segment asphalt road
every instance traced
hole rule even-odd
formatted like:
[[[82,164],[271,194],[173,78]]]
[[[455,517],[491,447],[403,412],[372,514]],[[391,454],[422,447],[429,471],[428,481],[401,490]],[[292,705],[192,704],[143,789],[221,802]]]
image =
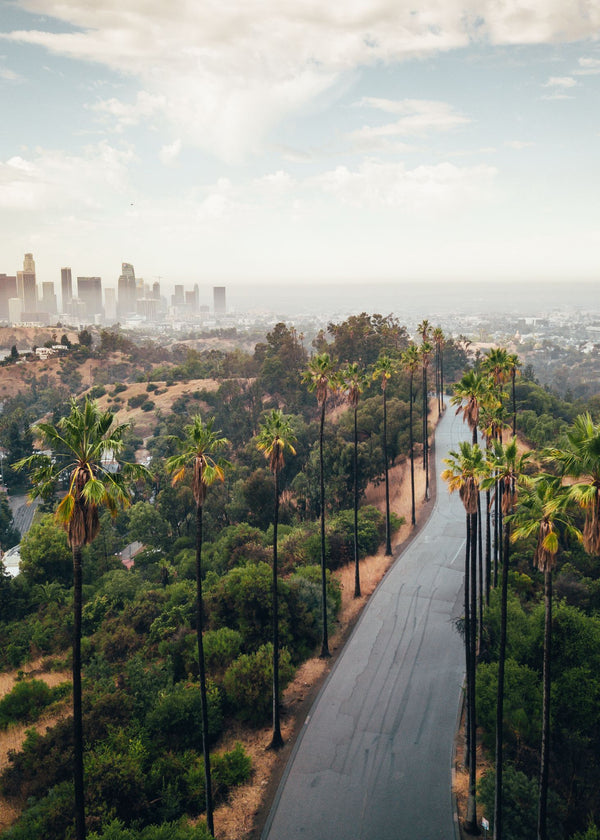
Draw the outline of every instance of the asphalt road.
[[[262,836],[262,840],[433,840],[453,840],[455,829],[451,793],[451,760],[464,668],[463,644],[452,623],[462,612],[465,529],[464,509],[457,494],[450,496],[440,477],[443,457],[467,435],[460,420],[449,407],[436,431],[437,496],[430,519],[386,575],[370,601],[314,705],[291,756]]]

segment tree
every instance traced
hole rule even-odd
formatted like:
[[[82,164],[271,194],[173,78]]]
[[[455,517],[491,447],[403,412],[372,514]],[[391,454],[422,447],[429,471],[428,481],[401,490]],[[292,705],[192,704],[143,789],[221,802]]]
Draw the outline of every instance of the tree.
[[[67,475],[69,483],[67,491],[56,508],[55,516],[58,523],[65,529],[72,552],[74,592],[73,653],[73,728],[74,750],[75,825],[77,840],[84,840],[86,834],[84,796],[81,665],[82,565],[82,548],[93,541],[99,529],[99,508],[104,505],[115,515],[119,507],[130,505],[130,480],[147,475],[147,471],[141,466],[119,461],[128,424],[113,426],[114,416],[111,411],[101,411],[97,403],[86,398],[82,408],[72,399],[69,415],[61,418],[56,426],[44,423],[37,424],[32,430],[53,452],[53,457],[37,453],[18,462],[17,468],[29,470],[33,487],[30,495],[32,499],[54,491],[58,476]]]
[[[481,373],[471,370],[464,374],[461,380],[454,385],[454,393],[451,399],[451,404],[457,406],[456,414],[462,414],[472,433],[473,443],[477,443],[477,432],[481,407],[485,401],[489,399],[490,389],[488,378]]]
[[[391,541],[390,510],[389,479],[389,470],[387,446],[387,385],[394,372],[394,365],[390,357],[386,355],[381,355],[376,363],[373,373],[373,379],[380,381],[383,398],[383,450],[385,481],[386,525],[386,543],[385,552],[386,556],[392,556]]]
[[[325,532],[325,497],[323,443],[326,402],[329,392],[335,388],[335,380],[334,365],[328,353],[324,352],[313,356],[307,368],[302,375],[302,380],[311,392],[316,391],[317,402],[320,408],[319,454],[320,472],[320,515],[322,614],[322,644],[320,656],[327,659],[330,655],[328,641],[327,608],[326,557]]]
[[[496,716],[495,789],[493,831],[494,840],[501,840],[503,824],[503,758],[504,682],[506,651],[507,623],[508,580],[510,549],[511,516],[516,506],[519,483],[524,472],[525,463],[530,453],[518,454],[516,437],[506,447],[498,440],[493,441],[493,447],[489,455],[489,475],[482,480],[481,487],[489,491],[490,486],[495,486],[496,494],[500,494],[504,525],[504,544],[501,592],[501,617],[499,647]]]
[[[441,414],[445,407],[444,402],[443,377],[443,354],[445,337],[442,329],[439,326],[433,329],[433,342],[435,349],[436,386],[436,394],[438,401],[438,412]]]
[[[476,809],[476,723],[475,702],[477,636],[476,627],[476,568],[477,546],[477,514],[480,483],[486,472],[486,465],[483,453],[478,444],[471,444],[461,441],[458,451],[450,451],[448,458],[443,460],[447,467],[442,473],[442,479],[448,482],[449,492],[458,491],[466,513],[467,535],[465,561],[465,640],[467,687],[467,752],[469,772],[469,786],[465,827],[468,832],[474,833],[478,832]]]
[[[224,469],[230,465],[224,458],[215,457],[229,444],[228,440],[213,429],[214,417],[204,423],[200,415],[194,415],[191,424],[184,426],[185,437],[176,440],[179,453],[167,459],[167,469],[173,473],[173,486],[182,480],[189,469],[192,474],[192,488],[196,511],[196,615],[197,647],[202,713],[202,734],[204,763],[207,827],[214,837],[213,802],[210,762],[206,676],[203,642],[202,558],[203,530],[203,509],[208,488],[217,480],[224,481]]]
[[[409,373],[409,444],[410,460],[411,482],[411,523],[414,527],[416,520],[415,488],[414,465],[414,442],[413,411],[414,397],[413,392],[414,376],[420,366],[420,357],[419,350],[416,345],[411,344],[402,355],[402,365]]]
[[[361,593],[360,582],[358,534],[358,508],[359,492],[358,469],[358,426],[357,417],[359,400],[367,385],[368,378],[363,368],[358,363],[354,362],[347,365],[341,373],[341,382],[353,412],[353,425],[354,435],[353,458],[354,546],[355,581],[354,592],[354,597],[360,597]]]
[[[547,454],[559,467],[562,474],[577,479],[586,478],[568,487],[569,497],[585,511],[585,519],[583,531],[583,544],[586,551],[595,556],[600,555],[600,424],[595,424],[589,412],[576,417],[571,427],[566,434],[566,444],[562,447],[555,447],[547,450]]]
[[[543,686],[542,738],[540,756],[540,771],[537,840],[547,840],[547,811],[550,745],[550,703],[552,636],[552,575],[559,547],[559,529],[580,540],[581,534],[572,524],[567,514],[567,507],[570,501],[569,494],[561,487],[560,478],[541,474],[527,483],[515,516],[516,526],[512,535],[512,540],[536,536],[537,542],[533,559],[536,566],[544,575],[544,604],[545,608],[543,666],[542,682]]]
[[[65,586],[69,585],[73,576],[72,554],[63,530],[55,524],[51,515],[46,515],[38,523],[34,523],[21,542],[20,551],[21,558],[20,569],[25,578],[32,584],[43,584],[47,582],[57,582]]]
[[[290,418],[284,416],[280,409],[274,409],[265,418],[260,425],[257,441],[257,448],[263,452],[269,463],[269,467],[274,477],[273,553],[272,585],[273,669],[273,733],[270,746],[276,750],[284,745],[281,733],[279,709],[279,640],[278,605],[278,566],[277,547],[280,493],[279,474],[285,463],[284,457],[286,450],[296,455],[293,445],[296,441]]]
[[[423,413],[423,465],[425,473],[425,499],[429,500],[429,450],[428,427],[428,419],[429,407],[428,394],[427,373],[433,351],[433,347],[425,338],[420,348],[420,354],[422,370]],[[423,335],[428,334],[424,332]]]

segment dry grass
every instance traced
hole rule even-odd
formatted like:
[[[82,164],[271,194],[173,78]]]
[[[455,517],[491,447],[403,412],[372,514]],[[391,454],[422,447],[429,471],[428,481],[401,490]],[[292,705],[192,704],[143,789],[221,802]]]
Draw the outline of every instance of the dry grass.
[[[43,716],[34,724],[15,724],[10,726],[5,730],[0,730],[0,773],[9,763],[9,753],[20,749],[25,739],[27,730],[34,729],[38,732],[43,733],[71,712],[67,707],[63,711]],[[49,687],[54,687],[60,683],[71,679],[71,673],[55,671],[49,672],[43,672],[44,662],[41,658],[28,664],[27,669],[22,669],[25,674],[45,681]],[[0,797],[0,833],[18,818],[20,814],[20,808]],[[0,698],[11,691],[17,681],[18,671],[0,673]]]

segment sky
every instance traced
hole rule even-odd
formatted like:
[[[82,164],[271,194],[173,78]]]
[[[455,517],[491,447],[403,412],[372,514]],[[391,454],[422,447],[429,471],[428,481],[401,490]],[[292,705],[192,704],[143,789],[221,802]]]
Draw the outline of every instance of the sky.
[[[21,270],[24,252],[33,252],[39,281],[59,280],[61,266],[72,266],[73,275],[102,275],[104,285],[115,285],[122,261],[134,263],[136,275],[163,283],[336,283],[340,286],[373,282],[596,280],[600,271],[600,0],[426,0],[413,5],[403,0],[168,0],[0,0],[0,273]]]

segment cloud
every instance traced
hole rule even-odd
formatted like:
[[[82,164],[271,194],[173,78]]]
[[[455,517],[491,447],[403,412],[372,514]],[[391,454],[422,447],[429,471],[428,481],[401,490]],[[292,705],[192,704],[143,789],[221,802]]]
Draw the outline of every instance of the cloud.
[[[435,213],[490,199],[497,172],[494,167],[482,165],[461,168],[449,163],[419,166],[411,170],[402,163],[388,163],[369,160],[353,171],[343,165],[312,179],[312,184],[326,194],[335,197],[343,203],[356,208],[398,208],[421,214]]]
[[[600,59],[585,57],[580,57],[578,61],[579,68],[573,72],[576,75],[593,75],[600,74]]]
[[[176,139],[173,143],[162,147],[159,154],[160,159],[163,164],[168,166],[173,164],[181,152],[181,139]]]
[[[395,122],[376,126],[367,125],[349,135],[354,146],[361,150],[389,150],[396,137],[423,137],[433,132],[446,132],[471,122],[470,119],[454,111],[451,105],[438,101],[405,99],[396,101],[385,99],[367,97],[358,102],[359,106],[373,108],[399,117]],[[395,149],[405,151],[410,147],[399,144]]]
[[[344,77],[362,67],[392,64],[413,57],[466,47],[471,43],[536,44],[589,39],[600,31],[600,6],[593,0],[569,5],[560,0],[462,0],[432,0],[417,7],[406,0],[355,0],[351,3],[324,4],[319,0],[247,0],[236,2],[173,0],[129,0],[125,9],[118,0],[20,0],[25,9],[63,22],[65,31],[23,30],[0,34],[1,39],[35,45],[62,56],[103,65],[137,83],[147,96],[147,111],[139,97],[129,104],[112,100],[96,105],[97,113],[116,116],[117,126],[131,125],[132,119],[154,121],[157,106],[184,143],[193,144],[233,163],[262,148],[272,127],[305,107],[325,107],[324,94],[334,91]]]
[[[578,82],[570,76],[566,77],[550,77],[543,87],[551,89],[551,93],[542,97],[545,99],[564,99],[571,98],[567,92],[578,85]]]
[[[513,140],[511,141],[506,141],[504,145],[510,148],[518,150],[534,147],[535,143],[528,141]]]

